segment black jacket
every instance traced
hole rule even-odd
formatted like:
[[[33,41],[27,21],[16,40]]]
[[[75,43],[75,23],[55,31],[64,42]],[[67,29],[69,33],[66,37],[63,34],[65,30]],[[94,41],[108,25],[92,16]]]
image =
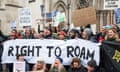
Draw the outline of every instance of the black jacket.
[[[69,72],[87,72],[85,68],[85,67],[82,66],[78,68],[72,68],[70,67],[68,71]]]

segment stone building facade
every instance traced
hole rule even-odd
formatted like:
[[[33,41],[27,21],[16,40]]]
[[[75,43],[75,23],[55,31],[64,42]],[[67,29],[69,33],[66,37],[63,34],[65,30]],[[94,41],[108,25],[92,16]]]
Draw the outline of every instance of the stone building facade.
[[[98,23],[96,24],[97,26],[97,31],[100,31],[100,28],[105,25],[108,24],[115,24],[116,23],[115,20],[114,11],[112,10],[105,10],[103,6],[104,6],[104,0],[53,0],[55,1],[51,2],[50,7],[51,12],[53,10],[58,9],[65,12],[66,14],[66,16],[68,16],[67,12],[68,14],[68,4],[70,1],[70,11],[77,9],[79,9],[85,6],[86,8],[87,5],[90,6],[94,7],[96,10],[96,15]],[[86,4],[83,3],[86,2]],[[71,11],[70,14],[71,16]]]
[[[40,6],[44,4],[45,8],[45,12],[47,13],[51,12],[55,10],[59,10],[61,12],[65,12],[67,20],[66,25],[68,25],[68,21],[70,25],[72,23],[71,20],[71,11],[77,9],[81,9],[82,7],[91,6],[95,7],[96,8],[96,12],[98,24],[96,24],[97,26],[97,31],[100,31],[100,29],[103,25],[110,24],[115,24],[115,22],[114,11],[112,10],[104,10],[103,6],[104,4],[104,0],[29,0],[30,3],[29,4],[25,1],[29,1],[27,0],[0,0],[0,27],[3,33],[5,34],[9,34],[10,30],[11,30],[10,26],[10,22],[12,21],[16,21],[16,25],[18,29],[19,28],[18,21],[18,8],[24,7],[28,6],[32,8],[32,25],[34,29],[35,27],[36,31],[38,26],[36,23],[36,19],[37,20],[43,19],[41,15]],[[44,27],[42,26],[41,26],[42,28]],[[46,20],[45,21],[46,23]]]
[[[18,24],[18,8],[20,8],[24,7],[26,2],[24,1],[26,0],[0,0],[0,28],[2,32],[6,35],[8,35],[11,29],[10,27],[10,23],[11,21],[15,21],[16,23],[17,24]],[[17,26],[18,26],[19,25],[17,25]]]

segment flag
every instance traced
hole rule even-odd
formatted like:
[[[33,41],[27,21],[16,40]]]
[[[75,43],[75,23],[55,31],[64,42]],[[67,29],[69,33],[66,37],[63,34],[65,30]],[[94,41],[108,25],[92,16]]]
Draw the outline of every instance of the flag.
[[[104,69],[106,69],[106,72],[120,72],[120,43],[116,42],[111,42],[113,41],[109,42],[111,41],[103,41],[101,48],[102,52],[101,53],[101,63],[103,64],[101,64]]]
[[[116,23],[116,24],[120,24],[120,8],[118,8],[114,10],[115,17]]]

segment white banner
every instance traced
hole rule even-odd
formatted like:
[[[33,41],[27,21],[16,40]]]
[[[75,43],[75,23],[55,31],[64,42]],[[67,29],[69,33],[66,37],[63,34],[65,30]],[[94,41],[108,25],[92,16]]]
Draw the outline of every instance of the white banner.
[[[63,64],[65,65],[69,65],[71,61],[72,58],[76,57],[80,58],[83,64],[86,65],[88,61],[92,59],[92,58],[96,60],[97,64],[98,65],[99,65],[100,55],[100,50],[96,43],[92,43],[92,42],[80,39],[66,40],[68,41],[60,40],[50,40],[52,39],[48,40],[44,39],[43,40],[35,39],[19,39],[15,40],[10,40],[4,43],[4,49],[2,59],[2,63],[14,63],[12,62],[16,61],[16,55],[20,54],[24,54],[25,55],[25,59],[30,63],[36,63],[36,61],[38,57],[42,57],[45,61],[46,63],[51,64],[53,63],[55,58],[57,57],[61,57],[63,60]]]
[[[31,22],[32,24],[31,20],[32,22],[31,17],[31,9],[28,7],[24,7],[26,8],[20,8],[18,9],[19,13],[19,26],[23,27],[24,26],[31,26],[32,25]]]
[[[120,0],[104,0],[104,9],[107,10],[114,10],[115,8],[119,8],[120,6]]]

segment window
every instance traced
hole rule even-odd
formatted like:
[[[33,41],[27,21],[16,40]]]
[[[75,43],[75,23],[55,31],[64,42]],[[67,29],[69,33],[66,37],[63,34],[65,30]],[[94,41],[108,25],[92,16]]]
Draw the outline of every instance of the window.
[[[60,4],[57,8],[57,10],[61,12],[65,12],[64,6],[63,6]]]
[[[29,3],[35,2],[37,0],[29,0]]]

